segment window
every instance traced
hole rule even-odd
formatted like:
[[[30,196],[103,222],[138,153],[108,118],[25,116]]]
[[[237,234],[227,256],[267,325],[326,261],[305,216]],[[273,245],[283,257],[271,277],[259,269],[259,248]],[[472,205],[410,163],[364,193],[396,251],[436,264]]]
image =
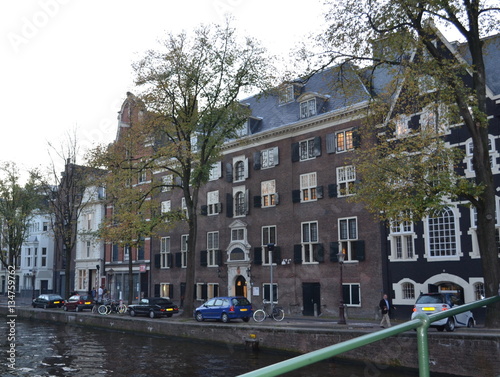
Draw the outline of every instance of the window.
[[[219,201],[219,191],[212,191],[207,193],[207,215],[216,215],[220,213],[221,211],[221,204]]]
[[[31,257],[32,259],[31,252],[31,248],[27,248],[26,251],[26,267],[31,267]]]
[[[400,223],[396,222],[392,222],[390,228],[390,235],[389,235],[391,247],[391,260],[415,260],[416,256],[414,252],[414,239],[415,235],[413,227],[413,222],[405,221]]]
[[[231,240],[232,242],[237,241],[245,241],[246,238],[245,233],[245,228],[235,228],[231,230]]]
[[[43,222],[43,231],[48,231],[49,223],[47,222]]]
[[[86,241],[86,257],[89,258],[90,256],[91,247],[91,243],[90,241]]]
[[[268,283],[264,283],[263,286],[263,302],[266,303],[270,303],[271,301],[271,293],[270,289],[271,285]],[[272,299],[273,303],[276,304],[278,303],[278,288],[277,284],[273,283],[272,288],[273,286]]]
[[[473,152],[474,148],[473,143],[470,138],[466,143],[466,158],[467,167],[466,176],[468,177],[475,176],[474,168],[472,163],[473,157]],[[490,160],[491,167],[494,173],[498,171],[498,167],[496,162],[498,157],[499,157],[498,153],[495,149],[495,141],[491,135],[489,135],[488,140],[488,148]]]
[[[162,177],[162,184],[161,191],[163,192],[167,192],[171,190],[172,189],[173,181],[173,176],[170,174]]]
[[[339,247],[341,251],[345,256],[345,261],[352,261],[357,260],[356,257],[355,241],[357,240],[357,218],[346,218],[338,220],[339,238]]]
[[[444,208],[436,217],[428,218],[427,227],[428,249],[428,254],[429,258],[433,258],[452,257],[457,255],[457,236],[454,212],[449,208]]]
[[[351,166],[338,167],[336,170],[337,174],[338,194],[339,197],[349,196],[354,194],[354,183],[356,179],[356,172],[354,166],[350,165]]]
[[[207,299],[208,299],[219,296],[219,284],[217,283],[208,283],[207,286]]]
[[[88,213],[86,216],[86,224],[87,230],[92,230],[92,213]]]
[[[130,257],[130,246],[125,246],[124,249],[124,261],[128,261]]]
[[[304,174],[300,175],[301,202],[313,201],[317,199],[317,194],[316,190],[317,186],[317,182],[316,173],[312,173]]]
[[[410,117],[402,114],[401,114],[396,117],[395,122],[395,133],[396,137],[402,137],[408,134],[409,132],[409,125]]]
[[[347,131],[342,131],[338,132],[335,134],[336,142],[336,151],[338,152],[342,152],[354,149],[353,137],[354,131],[352,130],[345,130]]]
[[[478,282],[473,285],[474,289],[474,293],[475,301],[481,300],[485,298],[484,285],[482,282]]]
[[[166,215],[170,212],[171,208],[171,201],[169,200],[165,201],[162,201],[161,204],[161,215],[165,217],[165,221],[168,222],[168,215]]]
[[[316,103],[316,98],[313,98],[306,101],[300,103],[300,118],[302,119],[307,118],[313,116],[317,114]]]
[[[300,161],[316,158],[315,147],[315,143],[314,139],[308,139],[310,140],[306,140],[299,142],[299,151]]]
[[[165,297],[172,298],[173,296],[173,285],[169,283],[160,283],[160,297]]]
[[[262,169],[271,168],[277,165],[278,165],[278,147],[274,147],[274,148],[267,149],[260,152],[260,159],[261,167]]]
[[[343,300],[345,305],[348,306],[353,306],[357,307],[361,306],[361,304],[360,297],[361,299],[360,290],[360,284],[355,283],[353,284],[343,284]]]
[[[233,158],[233,181],[235,182],[239,182],[244,181],[247,177],[248,179],[248,159],[243,156],[241,156]]]
[[[170,268],[170,237],[162,237],[160,240],[160,268]],[[169,297],[171,296],[166,296]]]
[[[85,270],[78,270],[78,290],[87,291],[88,291],[88,289],[86,285],[87,283],[87,271]]]
[[[286,85],[279,90],[279,103],[280,105],[288,103],[293,101],[294,99],[294,89],[293,85]]]
[[[402,294],[402,299],[406,299],[411,300],[415,299],[415,291],[414,284],[408,282],[401,284]]]
[[[262,207],[269,207],[277,205],[275,201],[276,197],[276,184],[275,180],[271,180],[269,181],[265,181],[261,182],[261,189]]]
[[[186,218],[189,218],[188,210],[185,197],[182,197],[181,202],[181,209],[183,213]]]
[[[241,191],[237,191],[234,197],[234,212],[235,216],[245,216],[246,214],[247,209],[245,192]]]
[[[209,181],[213,181],[219,179],[222,175],[222,164],[219,160],[219,162],[217,162],[213,165],[212,166],[209,173]]]
[[[112,247],[112,261],[118,261],[119,257],[118,249],[118,245],[116,244],[112,244],[111,249]]]
[[[318,222],[308,222],[306,223],[302,223],[302,260],[304,264],[311,263],[317,263],[316,259],[318,244]]]
[[[182,235],[181,238],[181,267],[185,268],[186,266],[187,268],[187,262],[188,242],[188,235]]]
[[[207,266],[211,267],[218,266],[217,253],[219,249],[219,234],[218,230],[213,232],[207,232]]]
[[[276,234],[276,226],[272,225],[274,226],[263,226],[262,229],[262,264],[265,265],[269,265],[270,263],[269,253],[267,247],[268,244],[272,243],[276,245],[277,241]],[[273,260],[273,264],[277,263]]]
[[[41,265],[41,267],[46,267],[47,265],[47,249],[46,247],[42,247]]]
[[[138,174],[138,184],[143,183],[147,181],[147,174],[146,170],[140,170]]]

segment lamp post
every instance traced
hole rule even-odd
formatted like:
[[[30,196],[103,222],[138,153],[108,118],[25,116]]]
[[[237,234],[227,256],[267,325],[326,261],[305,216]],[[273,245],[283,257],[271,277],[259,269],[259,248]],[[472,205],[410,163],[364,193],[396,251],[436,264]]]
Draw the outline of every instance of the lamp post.
[[[274,243],[270,243],[266,246],[268,246],[269,257],[270,269],[270,294],[271,310],[271,314],[273,311],[274,304],[273,289],[273,254],[275,246],[275,244]]]
[[[33,268],[32,271],[32,298],[34,301],[35,297],[35,291],[36,275],[37,271],[36,268]]]
[[[340,294],[339,313],[339,317],[338,324],[346,324],[345,314],[344,310],[343,289],[343,266],[345,255],[343,252],[339,252],[337,255],[340,268],[340,283],[339,281],[340,289]]]

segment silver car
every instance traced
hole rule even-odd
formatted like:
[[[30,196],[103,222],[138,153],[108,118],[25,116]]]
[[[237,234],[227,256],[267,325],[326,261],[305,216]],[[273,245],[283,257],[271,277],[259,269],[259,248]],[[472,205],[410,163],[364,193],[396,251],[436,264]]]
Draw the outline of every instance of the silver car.
[[[421,313],[429,315],[453,308],[458,305],[462,305],[463,303],[458,292],[440,292],[438,293],[431,293],[421,294],[415,304],[411,318],[413,319],[416,315]],[[450,332],[454,331],[455,327],[474,327],[475,323],[472,312],[470,310],[451,317],[439,320],[431,323],[430,327],[434,327],[439,331],[445,330]]]

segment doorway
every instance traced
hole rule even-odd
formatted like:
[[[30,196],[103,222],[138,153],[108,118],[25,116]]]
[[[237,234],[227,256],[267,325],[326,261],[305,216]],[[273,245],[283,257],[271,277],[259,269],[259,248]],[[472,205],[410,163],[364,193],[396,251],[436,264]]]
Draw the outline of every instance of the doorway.
[[[320,295],[320,283],[302,283],[303,299],[303,316],[312,316],[321,314]]]
[[[236,278],[235,285],[235,295],[238,296],[242,296],[247,297],[247,286],[246,279],[241,275],[240,275]]]

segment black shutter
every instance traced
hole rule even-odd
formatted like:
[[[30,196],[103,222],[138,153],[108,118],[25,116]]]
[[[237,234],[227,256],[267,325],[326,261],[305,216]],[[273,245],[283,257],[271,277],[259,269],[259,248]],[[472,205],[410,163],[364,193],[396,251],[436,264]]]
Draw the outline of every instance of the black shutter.
[[[202,293],[201,291],[202,297],[200,297],[204,300],[207,300],[208,296],[207,291],[208,293],[208,286],[207,284],[203,284],[202,287]]]
[[[231,218],[232,216],[233,218],[233,199],[232,194],[228,193],[226,195],[226,216]]]
[[[292,143],[291,148],[291,158],[292,162],[296,162],[300,160],[299,144],[298,142],[296,143]]]
[[[319,244],[317,245],[316,254],[316,261],[321,263],[324,262],[324,249],[323,244]]]
[[[323,186],[317,186],[316,189],[316,195],[317,199],[323,199],[324,195],[323,188]]]
[[[223,204],[222,203],[218,203],[215,205],[216,209],[216,213],[222,213],[223,208]]]
[[[255,247],[254,250],[254,254],[253,263],[256,265],[262,265],[262,247]]]
[[[337,189],[337,184],[329,184],[328,187],[328,194],[330,198],[335,197],[337,197],[338,194]]]
[[[254,207],[256,208],[260,208],[262,205],[261,200],[261,196],[254,196]]]
[[[261,168],[261,155],[259,151],[256,152],[255,151],[253,156],[254,160],[254,165],[253,163],[254,170],[260,170]]]
[[[338,258],[337,254],[339,253],[339,243],[337,242],[330,242],[330,261],[333,262],[338,262]]]
[[[216,260],[216,264],[219,266],[222,266],[222,251],[220,250],[216,250],[215,253]]]
[[[331,133],[326,135],[326,152],[329,153],[335,153],[336,149],[335,140],[335,134],[333,133]]]
[[[182,257],[181,252],[177,252],[176,254],[175,252],[175,263],[176,267],[182,267]]]
[[[365,241],[363,240],[358,240],[353,242],[355,253],[355,259],[359,261],[364,261],[365,259]]]
[[[174,288],[173,284],[169,283],[171,284],[168,284],[169,290],[169,296],[168,296],[171,300],[174,296]]]
[[[208,215],[208,206],[206,205],[202,205],[201,208],[201,215],[206,216]]]
[[[275,246],[273,253],[273,262],[279,264],[280,264],[282,259],[281,256],[281,250],[279,246]]]
[[[301,198],[300,197],[301,191],[299,190],[292,190],[292,202],[295,203],[299,203]]]
[[[233,180],[233,168],[232,163],[226,163],[226,181],[228,182],[232,182]]]
[[[207,250],[204,250],[200,251],[200,266],[206,266],[208,265],[208,261],[207,256],[208,256],[208,252]]]
[[[358,129],[354,129],[353,132],[352,139],[353,137],[353,147],[355,148],[359,148],[361,145],[361,135]]]
[[[294,263],[297,264],[301,264],[302,262],[302,246],[301,244],[298,244],[294,245]]]
[[[154,264],[155,268],[161,268],[161,255],[159,253],[154,255]]]
[[[314,156],[317,157],[321,156],[322,151],[321,146],[321,137],[318,136],[314,138]]]
[[[154,287],[154,297],[160,297],[160,284],[155,284]]]
[[[167,255],[167,259],[168,267],[172,268],[173,266],[173,257],[172,253],[168,253]]]

